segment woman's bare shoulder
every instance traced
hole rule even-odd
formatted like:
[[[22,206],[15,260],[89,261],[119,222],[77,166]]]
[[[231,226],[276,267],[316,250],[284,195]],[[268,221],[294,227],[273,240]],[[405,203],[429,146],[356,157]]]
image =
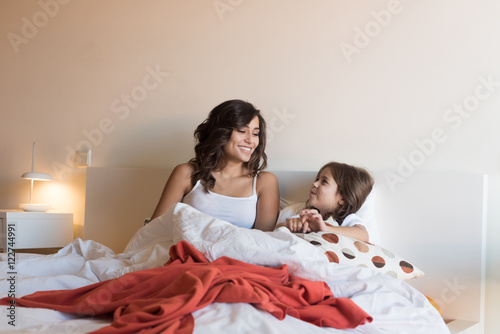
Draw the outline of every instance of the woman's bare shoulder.
[[[262,186],[266,187],[270,186],[273,187],[278,185],[278,181],[276,176],[273,173],[265,171],[261,171],[257,176],[257,185],[261,184]]]
[[[185,175],[189,175],[190,176],[194,171],[194,166],[190,163],[184,163],[177,165],[173,170],[173,172]]]
[[[174,180],[180,181],[186,184],[190,183],[191,177],[194,171],[194,167],[189,163],[184,163],[177,165],[172,171],[169,178],[169,179],[173,181]]]
[[[258,173],[258,177],[264,179],[262,180],[267,180],[276,179],[277,181],[277,177],[272,172],[266,171],[261,171]]]

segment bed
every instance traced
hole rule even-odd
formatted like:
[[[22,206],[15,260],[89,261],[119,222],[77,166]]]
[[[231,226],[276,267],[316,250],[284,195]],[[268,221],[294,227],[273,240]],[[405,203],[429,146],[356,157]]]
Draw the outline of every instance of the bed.
[[[193,312],[195,333],[462,333],[481,333],[484,314],[484,248],[486,188],[486,176],[460,173],[416,173],[391,184],[385,172],[374,173],[376,185],[364,209],[368,219],[376,219],[381,237],[381,245],[360,245],[343,238],[335,244],[318,242],[280,230],[269,233],[232,228],[225,222],[208,217],[182,204],[176,205],[169,213],[144,226],[144,221],[152,212],[170,171],[166,169],[139,168],[91,167],[87,169],[84,239],[77,239],[54,255],[17,254],[14,271],[9,267],[8,254],[1,254],[0,265],[2,272],[0,290],[2,298],[13,291],[18,298],[38,291],[79,288],[163,266],[168,259],[170,247],[185,240],[211,262],[225,256],[244,262],[269,267],[286,264],[290,274],[313,281],[325,281],[335,297],[348,298],[374,318],[355,328],[341,329],[317,326],[288,315],[282,320],[247,303],[214,303]],[[18,307],[14,310],[3,307],[0,330],[16,333],[40,332],[55,333],[85,333],[108,327],[112,321],[108,318],[84,316],[42,308]],[[277,171],[283,205],[301,201],[315,176],[315,172]],[[196,229],[191,228],[193,220],[197,222]],[[373,263],[381,268],[367,267]],[[346,252],[347,247],[358,253]],[[8,323],[15,320],[15,327]]]

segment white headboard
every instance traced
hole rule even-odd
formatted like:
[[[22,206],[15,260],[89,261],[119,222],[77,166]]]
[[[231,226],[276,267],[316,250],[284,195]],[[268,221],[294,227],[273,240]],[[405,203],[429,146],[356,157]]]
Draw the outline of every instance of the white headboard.
[[[484,316],[484,284],[486,209],[486,179],[485,175],[449,173],[417,173],[396,184],[392,190],[383,173],[374,173],[375,183],[374,191],[377,220],[382,242],[382,246],[411,261],[424,271],[426,275],[408,282],[438,303],[445,319],[460,319],[466,322],[482,324]],[[152,214],[171,170],[162,169],[90,167],[87,171],[87,179],[84,238],[100,242],[120,253],[135,232],[143,226],[144,220]],[[316,172],[274,172],[279,179],[281,198],[296,201],[304,201]]]

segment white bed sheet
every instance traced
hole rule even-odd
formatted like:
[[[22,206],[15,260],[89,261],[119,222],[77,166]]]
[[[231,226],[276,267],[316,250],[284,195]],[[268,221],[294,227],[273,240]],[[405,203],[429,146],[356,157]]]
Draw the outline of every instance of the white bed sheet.
[[[320,328],[289,316],[282,321],[247,304],[232,304],[216,303],[195,312],[195,333],[364,333],[369,334],[392,333],[423,333],[442,334],[450,332],[437,311],[422,294],[405,282],[368,269],[331,263],[313,246],[284,229],[268,232],[238,228],[229,223],[205,215],[187,205],[179,203],[167,213],[139,230],[130,241],[123,253],[117,254],[107,247],[99,243],[77,239],[54,255],[17,254],[15,263],[16,297],[39,291],[58,289],[72,289],[103,280],[117,277],[129,272],[161,266],[168,260],[170,246],[185,239],[212,261],[221,256],[227,256],[249,263],[268,266],[287,264],[291,274],[313,280],[326,281],[335,297],[349,297],[374,318],[373,322],[353,329],[341,330],[330,328]],[[0,331],[16,333],[38,332],[55,333],[87,333],[109,324],[107,320],[80,317],[51,310],[16,308],[15,318],[16,324],[15,328],[9,324],[7,307],[1,307]],[[0,283],[1,297],[6,296],[10,286],[6,253],[0,257],[1,278]]]

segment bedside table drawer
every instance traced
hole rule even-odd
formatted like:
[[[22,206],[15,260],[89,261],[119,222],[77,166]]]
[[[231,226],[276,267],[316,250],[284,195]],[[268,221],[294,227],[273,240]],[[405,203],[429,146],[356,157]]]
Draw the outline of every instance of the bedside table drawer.
[[[73,241],[73,218],[72,214],[60,213],[43,213],[21,212],[8,212],[0,216],[1,229],[0,248],[5,252],[8,246],[14,249],[54,248],[64,247]],[[13,241],[15,244],[13,248],[10,244]],[[10,239],[8,231],[12,232]]]

